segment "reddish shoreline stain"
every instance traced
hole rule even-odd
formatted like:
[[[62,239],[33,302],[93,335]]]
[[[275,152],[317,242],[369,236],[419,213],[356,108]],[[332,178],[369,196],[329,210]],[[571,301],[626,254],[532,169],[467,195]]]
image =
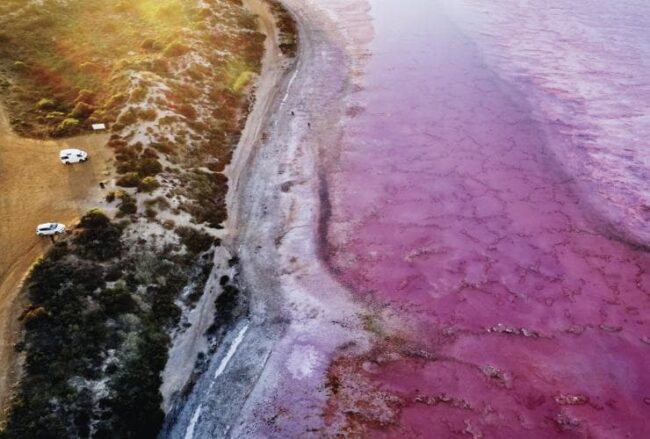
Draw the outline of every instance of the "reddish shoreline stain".
[[[650,256],[641,244],[633,246],[620,239],[634,223],[613,223],[601,212],[619,209],[622,199],[619,192],[597,206],[588,192],[590,181],[573,174],[578,165],[563,163],[572,154],[557,154],[557,142],[568,141],[557,121],[542,122],[522,91],[500,78],[486,62],[479,46],[460,31],[435,3],[413,0],[410,8],[372,1],[377,35],[366,72],[364,89],[354,95],[342,138],[340,164],[330,175],[329,263],[342,281],[366,300],[390,305],[418,328],[406,337],[433,355],[425,360],[405,355],[394,342],[380,346],[381,352],[356,361],[344,356],[333,361],[332,374],[358,376],[347,388],[341,380],[330,404],[339,407],[358,399],[358,387],[374,389],[366,394],[394,397],[386,426],[376,425],[383,416],[348,409],[356,431],[371,432],[374,437],[540,437],[644,437],[649,435],[650,361],[649,324]],[[371,395],[365,402],[375,411]],[[602,196],[603,184],[593,184]]]

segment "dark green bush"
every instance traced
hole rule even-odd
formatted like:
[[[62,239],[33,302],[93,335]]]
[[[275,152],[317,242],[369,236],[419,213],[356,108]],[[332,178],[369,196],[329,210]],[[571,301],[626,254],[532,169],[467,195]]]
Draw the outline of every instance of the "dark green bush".
[[[141,183],[141,178],[139,174],[135,172],[128,172],[116,180],[116,185],[122,187],[139,187]]]
[[[73,242],[78,246],[77,253],[85,258],[103,261],[116,257],[121,253],[122,247],[121,239],[122,229],[117,225],[113,224],[107,216],[100,210],[96,209],[88,212],[81,220],[79,226],[80,231]]]
[[[180,226],[176,228],[176,232],[181,239],[181,243],[186,246],[189,252],[193,254],[197,254],[207,250],[212,246],[215,241],[215,238],[204,232],[188,226]]]
[[[116,316],[120,314],[132,312],[136,308],[136,304],[126,287],[123,283],[119,283],[115,287],[102,291],[98,298],[108,316]]]
[[[140,161],[138,167],[138,173],[143,177],[154,176],[162,172],[162,166],[158,160],[154,158],[145,158]]]
[[[120,204],[118,205],[118,209],[125,214],[131,214],[137,212],[137,207],[135,198],[129,194],[125,192],[121,192],[117,195],[120,200]]]
[[[140,191],[149,193],[161,186],[160,185],[158,181],[157,181],[155,177],[147,176],[149,177],[144,177],[138,186]]]

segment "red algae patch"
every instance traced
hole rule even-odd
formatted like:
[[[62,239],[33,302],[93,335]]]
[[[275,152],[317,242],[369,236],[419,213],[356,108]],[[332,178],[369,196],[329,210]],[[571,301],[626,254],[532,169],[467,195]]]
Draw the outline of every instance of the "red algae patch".
[[[614,186],[610,194],[596,172],[587,174],[578,153],[561,153],[561,148],[581,148],[581,137],[594,134],[584,124],[572,126],[570,135],[540,102],[522,68],[515,80],[483,53],[478,34],[467,35],[436,3],[413,0],[408,6],[372,1],[375,36],[359,90],[349,97],[337,166],[327,169],[331,210],[327,238],[327,260],[340,280],[366,302],[390,307],[418,329],[403,338],[434,356],[425,360],[404,355],[396,345],[380,341],[371,353],[334,359],[329,371],[330,399],[326,416],[345,416],[347,430],[376,437],[557,437],[645,437],[650,431],[646,421],[650,392],[647,309],[650,289],[650,259],[636,221],[617,221],[620,205],[636,203],[635,188]],[[596,131],[618,122],[622,114],[608,114]],[[553,99],[585,100],[576,89]],[[607,145],[594,138],[591,147],[607,152]],[[594,21],[581,23],[585,29],[604,25]],[[554,59],[539,52],[537,62]],[[384,355],[391,360],[378,362],[371,359]],[[635,169],[643,165],[637,152]],[[455,21],[470,19],[457,13]]]

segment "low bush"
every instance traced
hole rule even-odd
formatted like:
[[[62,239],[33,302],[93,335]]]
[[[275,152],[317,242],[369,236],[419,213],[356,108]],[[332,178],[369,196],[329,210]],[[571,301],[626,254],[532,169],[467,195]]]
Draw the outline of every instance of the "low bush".
[[[77,132],[80,126],[80,121],[73,117],[68,117],[63,120],[57,127],[54,134],[58,136],[66,136],[71,135]]]
[[[49,121],[61,121],[65,118],[65,113],[58,111],[50,111],[46,116],[46,120]]]
[[[163,54],[167,57],[176,57],[184,55],[188,53],[191,49],[187,46],[181,43],[177,42],[172,42],[165,48]]]
[[[160,187],[160,184],[155,177],[148,176],[144,178],[143,178],[140,183],[138,187],[140,191],[149,193]]]
[[[158,160],[154,158],[145,158],[141,159],[138,165],[138,172],[140,176],[145,177],[150,176],[154,176],[162,172],[162,166]]]
[[[144,108],[139,110],[138,115],[139,115],[139,119],[143,121],[155,121],[157,117],[157,111],[153,108]]]
[[[85,119],[92,115],[96,108],[84,102],[78,102],[70,114],[72,118],[79,119]]]
[[[27,66],[24,62],[20,61],[15,61],[13,64],[13,69],[19,72],[22,72],[27,70]]]
[[[56,103],[54,100],[46,98],[42,98],[44,99],[39,100],[36,106],[38,109],[45,110],[51,110],[55,108],[56,108]]]
[[[222,293],[215,299],[216,316],[215,320],[221,325],[226,325],[231,324],[235,316],[235,311],[239,303],[239,296],[240,292],[239,289],[232,285],[227,284],[222,287]]]
[[[170,230],[174,229],[176,225],[175,221],[171,219],[166,219],[162,224],[163,228],[167,229],[165,230]]]
[[[139,174],[135,172],[128,172],[116,180],[116,185],[122,187],[128,187],[132,188],[135,187],[139,187],[141,183],[141,178]]]
[[[208,250],[213,245],[215,238],[204,232],[188,226],[180,226],[176,228],[176,232],[181,239],[181,243],[185,246],[190,253],[197,254]]]
[[[140,46],[143,50],[151,52],[156,52],[161,51],[164,47],[161,43],[156,40],[152,38],[147,38],[142,42]]]
[[[167,200],[164,196],[158,196],[158,197],[144,201],[144,205],[147,209],[148,208],[158,207],[159,209],[164,210],[168,209],[170,206],[169,202]]]
[[[110,316],[115,317],[120,314],[130,313],[136,309],[136,303],[127,288],[125,282],[118,282],[114,287],[103,290],[98,297],[100,303],[106,313]]]
[[[95,93],[92,91],[87,89],[84,89],[80,90],[74,102],[76,104],[80,103],[84,103],[90,105],[94,105],[95,101]]]
[[[154,208],[150,207],[146,207],[148,208],[145,208],[145,216],[150,219],[152,219],[156,217],[157,216],[157,212]]]
[[[137,205],[134,198],[127,193],[123,192],[120,197],[120,203],[117,207],[122,214],[129,215],[137,213]]]

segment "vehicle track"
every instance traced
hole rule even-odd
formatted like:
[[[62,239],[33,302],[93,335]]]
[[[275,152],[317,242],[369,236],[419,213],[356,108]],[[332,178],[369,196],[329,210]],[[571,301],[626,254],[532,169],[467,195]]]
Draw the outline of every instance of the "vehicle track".
[[[0,419],[2,419],[10,397],[11,391],[19,376],[20,360],[13,347],[18,339],[21,325],[18,318],[26,303],[26,298],[19,294],[22,281],[32,265],[51,245],[49,238],[37,237],[34,231],[37,224],[54,221],[70,225],[87,209],[94,206],[101,197],[99,182],[108,178],[112,153],[106,146],[108,134],[91,134],[68,139],[48,140],[23,139],[12,132],[6,113],[0,107]],[[69,144],[89,152],[91,159],[84,164],[65,166],[58,161],[58,151]]]

